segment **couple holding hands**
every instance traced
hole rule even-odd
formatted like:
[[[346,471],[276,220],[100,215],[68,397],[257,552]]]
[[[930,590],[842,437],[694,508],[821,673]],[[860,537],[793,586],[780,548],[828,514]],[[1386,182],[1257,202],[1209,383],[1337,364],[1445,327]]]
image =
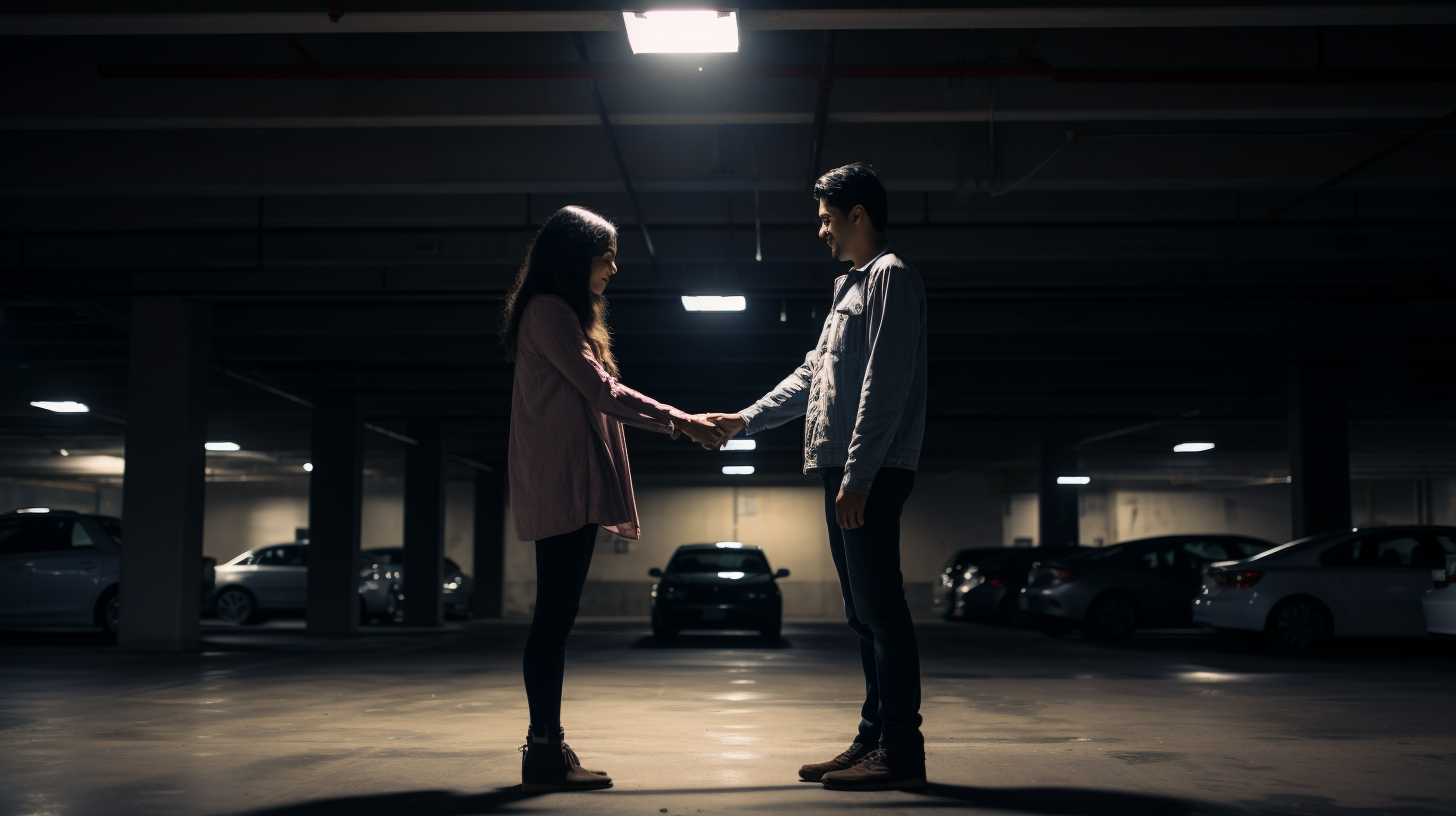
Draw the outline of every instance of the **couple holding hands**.
[[[616,270],[617,232],[609,221],[583,207],[564,207],[543,223],[505,304],[503,340],[514,370],[509,456],[511,506],[518,539],[535,541],[538,592],[523,664],[531,720],[521,769],[525,791],[552,791],[610,787],[607,773],[584,769],[564,739],[560,718],[566,640],[575,621],[599,526],[632,540],[640,536],[623,425],[688,437],[712,450],[740,433],[752,434],[805,416],[804,470],[823,477],[830,548],[842,590],[848,623],[858,636],[867,692],[851,747],[827,762],[803,765],[799,777],[836,789],[869,790],[922,787],[926,784],[918,651],[899,566],[899,516],[913,486],[924,428],[927,384],[926,294],[919,273],[886,244],[887,195],[872,167],[856,163],[829,171],[814,184],[821,237],[835,259],[854,265],[834,283],[833,300],[818,341],[799,367],[762,398],[737,413],[688,414],[620,384],[602,296]]]

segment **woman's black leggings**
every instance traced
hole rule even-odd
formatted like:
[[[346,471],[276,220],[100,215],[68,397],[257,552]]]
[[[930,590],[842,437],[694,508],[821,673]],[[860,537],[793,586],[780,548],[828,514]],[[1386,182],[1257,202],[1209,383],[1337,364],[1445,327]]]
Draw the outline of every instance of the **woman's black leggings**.
[[[578,530],[536,541],[537,593],[533,619],[525,650],[523,671],[532,726],[554,736],[559,728],[565,657],[565,644],[579,610],[580,599],[591,561],[598,525],[588,524]]]

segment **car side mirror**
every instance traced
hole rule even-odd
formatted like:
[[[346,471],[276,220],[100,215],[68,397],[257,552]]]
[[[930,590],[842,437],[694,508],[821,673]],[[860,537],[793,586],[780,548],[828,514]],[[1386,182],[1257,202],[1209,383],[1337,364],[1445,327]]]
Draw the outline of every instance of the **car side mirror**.
[[[661,578],[663,575],[662,570],[654,567],[648,570],[648,574],[650,577]]]
[[[775,578],[786,578],[790,576],[790,571],[785,568],[779,568],[775,574]]]

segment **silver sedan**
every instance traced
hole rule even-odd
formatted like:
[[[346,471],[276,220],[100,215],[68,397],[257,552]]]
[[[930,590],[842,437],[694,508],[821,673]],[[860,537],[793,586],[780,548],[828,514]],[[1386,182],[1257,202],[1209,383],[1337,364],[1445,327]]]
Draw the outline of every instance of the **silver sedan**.
[[[307,606],[308,543],[296,542],[269,546],[245,552],[215,570],[216,582],[211,604],[218,618],[228,623],[241,624],[258,624],[271,614],[303,611]],[[400,595],[390,567],[363,555],[359,567],[359,604],[361,621],[394,622],[400,610]]]

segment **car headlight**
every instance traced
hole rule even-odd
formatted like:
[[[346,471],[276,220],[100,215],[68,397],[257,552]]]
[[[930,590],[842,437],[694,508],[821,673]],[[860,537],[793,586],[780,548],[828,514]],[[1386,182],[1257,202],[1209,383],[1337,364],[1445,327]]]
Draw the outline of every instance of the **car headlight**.
[[[450,581],[443,584],[443,588],[446,590],[455,590],[459,588],[460,584],[458,581]]]

